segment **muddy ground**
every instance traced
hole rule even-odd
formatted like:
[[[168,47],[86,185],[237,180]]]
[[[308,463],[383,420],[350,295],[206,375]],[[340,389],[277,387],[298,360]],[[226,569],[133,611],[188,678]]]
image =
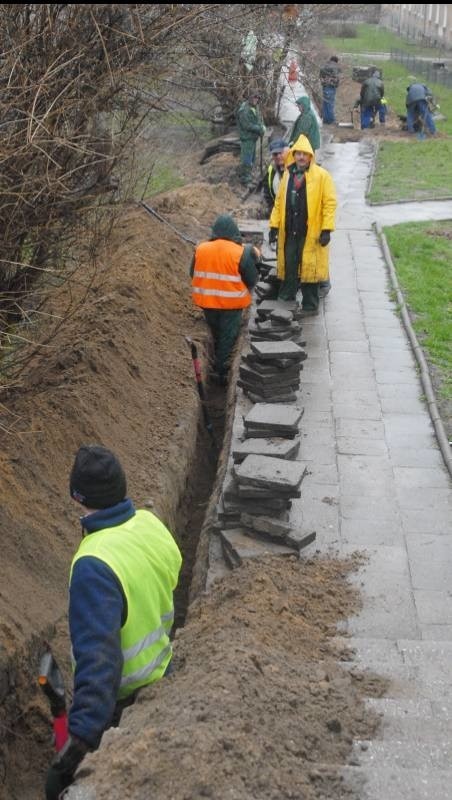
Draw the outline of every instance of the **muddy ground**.
[[[43,778],[51,752],[49,712],[36,687],[37,662],[45,639],[50,639],[70,685],[66,616],[68,570],[79,539],[78,509],[69,499],[67,481],[74,454],[81,443],[100,442],[118,452],[128,475],[129,493],[137,505],[152,508],[176,534],[189,564],[193,561],[197,536],[215,472],[215,460],[199,420],[199,405],[186,334],[197,340],[207,377],[209,344],[203,318],[191,305],[188,272],[193,246],[135,204],[120,213],[94,274],[81,264],[76,280],[59,288],[47,310],[67,318],[45,352],[34,357],[22,374],[20,385],[2,396],[0,410],[0,473],[2,481],[0,587],[0,799],[35,800],[42,797]],[[161,798],[294,798],[308,800],[354,798],[338,776],[338,768],[350,758],[352,738],[372,736],[378,721],[364,710],[364,697],[384,691],[379,679],[348,672],[339,662],[349,657],[332,642],[339,621],[359,610],[359,596],[348,585],[348,575],[359,564],[317,558],[309,561],[270,560],[246,566],[228,576],[191,606],[188,623],[175,637],[175,675],[142,694],[139,702],[124,718],[121,728],[108,734],[99,752],[85,761],[98,800]],[[180,143],[180,165],[186,186],[150,199],[151,205],[189,238],[204,239],[217,213],[243,211],[243,194],[234,177],[237,157],[224,152],[200,167],[201,144]],[[228,425],[226,396],[211,388],[210,403],[218,434]],[[360,131],[335,130],[335,138],[361,136]],[[187,598],[190,568],[180,598]],[[250,198],[247,203],[257,210],[260,199]],[[370,135],[389,135],[389,126]]]

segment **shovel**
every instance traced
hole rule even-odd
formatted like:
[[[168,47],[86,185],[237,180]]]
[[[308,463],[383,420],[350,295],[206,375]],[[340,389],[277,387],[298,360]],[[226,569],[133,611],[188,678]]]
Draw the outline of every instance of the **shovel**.
[[[201,402],[204,424],[211,438],[213,444],[217,449],[217,444],[214,436],[213,427],[207,407],[206,402],[202,377],[201,368],[196,345],[190,337],[184,336],[185,340],[190,348],[197,386],[198,392]]]

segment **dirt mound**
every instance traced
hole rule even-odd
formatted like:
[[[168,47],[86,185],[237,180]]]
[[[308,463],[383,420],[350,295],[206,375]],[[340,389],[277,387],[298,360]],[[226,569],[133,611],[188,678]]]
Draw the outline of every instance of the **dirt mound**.
[[[200,598],[192,607],[189,623],[178,634],[175,647],[176,670],[172,677],[142,692],[135,706],[126,712],[120,728],[106,733],[100,752],[87,758],[80,776],[82,784],[95,785],[95,800],[140,800],[145,797],[164,797],[191,800],[203,797],[238,800],[296,798],[306,800],[354,798],[339,776],[339,769],[347,760],[353,737],[365,738],[374,732],[378,721],[364,709],[363,694],[380,694],[384,686],[378,680],[347,672],[336,659],[348,657],[332,641],[338,620],[348,617],[360,606],[357,593],[347,582],[347,575],[360,561],[313,560],[304,562],[291,557],[287,560],[268,559],[247,564],[212,587],[210,595]]]

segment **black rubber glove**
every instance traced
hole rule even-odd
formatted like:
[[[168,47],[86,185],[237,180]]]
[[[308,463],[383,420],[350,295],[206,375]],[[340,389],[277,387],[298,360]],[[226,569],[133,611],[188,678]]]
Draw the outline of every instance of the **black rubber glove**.
[[[278,236],[278,228],[274,227],[271,227],[269,231],[268,240],[270,245],[271,244],[276,243]]]
[[[328,245],[330,241],[330,231],[328,230],[322,230],[320,234],[319,240],[320,246],[324,247]]]
[[[52,762],[47,772],[45,790],[46,796],[46,800],[58,800],[63,790],[69,786],[73,781],[74,774],[79,764],[89,749],[87,745],[81,740],[70,736],[65,745]]]

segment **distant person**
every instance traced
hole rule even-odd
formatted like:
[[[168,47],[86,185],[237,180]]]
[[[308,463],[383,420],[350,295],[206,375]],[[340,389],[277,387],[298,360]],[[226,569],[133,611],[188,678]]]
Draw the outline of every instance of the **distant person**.
[[[429,99],[432,99],[433,95],[429,88],[425,85],[420,83],[412,83],[407,89],[406,101],[407,115],[407,129],[409,133],[415,133],[415,127],[418,122],[423,132],[426,128],[432,136],[436,133],[436,129],[432,114],[429,105]]]
[[[269,147],[271,157],[271,161],[267,168],[266,175],[263,185],[263,193],[269,212],[271,212],[279,185],[285,168],[285,157],[289,151],[289,147],[287,143],[284,139],[276,139],[270,142]]]
[[[338,64],[339,58],[333,54],[325,65],[320,68],[320,80],[322,87],[322,118],[324,124],[335,124],[335,105],[336,91],[339,84],[339,77],[340,69]]]
[[[240,165],[238,170],[240,182],[245,186],[249,186],[252,178],[252,170],[254,165],[256,154],[256,144],[258,139],[262,139],[266,129],[261,116],[258,106],[260,96],[258,92],[252,91],[249,95],[248,100],[242,102],[237,112],[237,123],[240,141]]]
[[[133,703],[140,689],[159,680],[170,672],[172,653],[170,634],[174,616],[173,593],[177,583],[182,560],[177,544],[163,523],[149,510],[137,510],[127,495],[126,476],[118,459],[111,451],[99,445],[83,445],[77,452],[70,476],[69,486],[71,496],[85,511],[81,518],[82,538],[72,562],[69,584],[69,626],[74,664],[74,692],[68,719],[69,738],[48,769],[46,781],[46,800],[58,800],[64,789],[72,783],[75,771],[87,752],[97,749],[105,729],[118,725],[123,709]]]
[[[315,114],[311,106],[311,101],[307,95],[298,98],[296,102],[299,112],[298,118],[296,119],[289,137],[289,145],[292,146],[295,141],[303,134],[307,137],[314,151],[320,147],[320,132],[318,122]]]
[[[194,304],[203,309],[205,319],[212,333],[214,344],[216,377],[220,385],[226,385],[232,351],[240,331],[243,310],[251,304],[251,291],[258,279],[257,263],[260,257],[258,249],[250,244],[243,245],[239,229],[231,216],[225,214],[218,216],[213,225],[211,238],[197,246],[191,263],[190,272],[192,279],[192,297]]]
[[[386,105],[384,101],[384,84],[380,77],[380,73],[377,69],[371,76],[363,81],[360,92],[360,97],[354,107],[360,106],[361,129],[373,128],[375,125],[375,119],[378,114],[380,124],[384,125],[386,118]]]
[[[279,300],[294,300],[300,285],[302,296],[302,316],[318,315],[319,303],[319,282],[329,278],[328,261],[328,247],[331,232],[335,227],[336,193],[332,178],[328,171],[316,164],[313,150],[306,136],[301,135],[291,148],[286,161],[287,167],[284,172],[270,219],[269,242],[277,241],[277,276],[282,281],[279,291]]]

